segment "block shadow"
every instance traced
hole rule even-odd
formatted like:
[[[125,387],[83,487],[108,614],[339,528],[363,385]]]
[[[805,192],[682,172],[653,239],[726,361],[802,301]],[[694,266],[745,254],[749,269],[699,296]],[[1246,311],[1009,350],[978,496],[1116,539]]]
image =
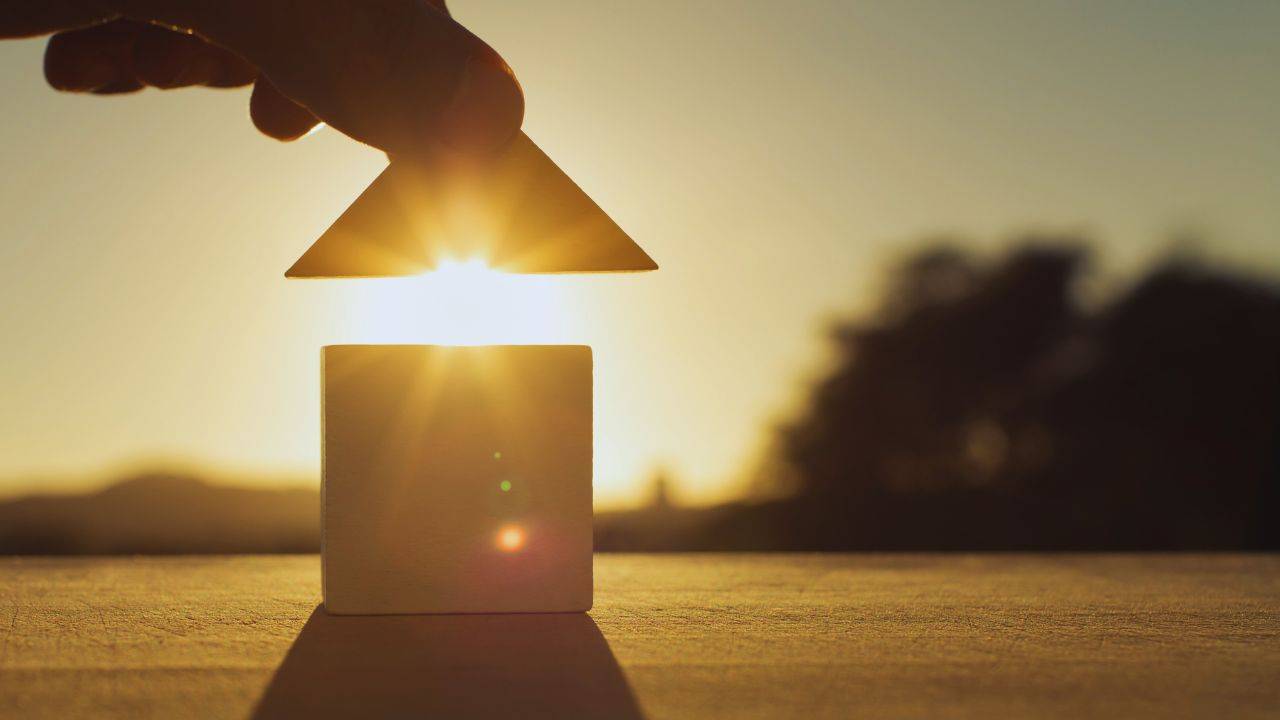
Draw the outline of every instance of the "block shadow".
[[[270,683],[252,716],[255,720],[349,718],[583,718],[640,719],[644,717],[605,639],[587,614],[384,616],[330,616],[319,606],[312,613]]]

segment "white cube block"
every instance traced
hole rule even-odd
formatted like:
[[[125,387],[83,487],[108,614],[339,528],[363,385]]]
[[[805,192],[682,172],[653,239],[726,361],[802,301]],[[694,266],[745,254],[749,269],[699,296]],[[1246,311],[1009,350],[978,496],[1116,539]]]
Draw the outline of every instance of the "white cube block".
[[[322,349],[323,401],[322,568],[325,609],[336,614],[564,612],[589,610],[592,600],[592,355],[587,346],[493,346],[485,347],[342,345]]]

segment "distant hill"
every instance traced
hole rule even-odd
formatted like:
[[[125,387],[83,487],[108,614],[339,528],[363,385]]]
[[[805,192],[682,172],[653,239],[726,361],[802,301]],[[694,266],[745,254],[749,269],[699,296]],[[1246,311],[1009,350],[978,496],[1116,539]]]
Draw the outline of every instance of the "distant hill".
[[[193,477],[160,473],[132,477],[94,493],[75,495],[46,495],[30,496],[0,503],[0,554],[195,554],[218,553],[291,553],[316,552],[319,545],[319,492],[308,489],[262,489],[212,484]]]
[[[92,493],[36,495],[0,502],[0,555],[77,555],[315,553],[319,551],[319,492],[302,488],[277,490],[218,484],[185,474],[160,472],[131,477]],[[596,550],[634,550],[667,551],[718,547],[706,531],[720,528],[726,520],[742,513],[739,504],[699,510],[657,507],[633,511],[596,513]],[[767,549],[778,542],[773,536],[747,532],[741,546]]]

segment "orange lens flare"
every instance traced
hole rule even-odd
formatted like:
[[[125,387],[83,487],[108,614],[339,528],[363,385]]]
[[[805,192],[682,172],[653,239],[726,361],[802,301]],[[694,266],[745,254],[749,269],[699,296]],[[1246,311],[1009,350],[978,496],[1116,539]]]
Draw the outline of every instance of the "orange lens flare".
[[[524,547],[526,541],[525,532],[518,526],[509,525],[502,528],[497,537],[497,544],[500,549],[509,553],[518,551]]]

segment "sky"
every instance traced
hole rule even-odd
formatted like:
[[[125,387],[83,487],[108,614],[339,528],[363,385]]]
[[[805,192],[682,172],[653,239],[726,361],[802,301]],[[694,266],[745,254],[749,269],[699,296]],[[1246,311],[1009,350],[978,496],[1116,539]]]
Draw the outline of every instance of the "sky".
[[[875,300],[886,266],[933,234],[961,234],[991,252],[1026,230],[1078,232],[1097,240],[1106,269],[1122,275],[1168,250],[1170,233],[1193,228],[1206,239],[1198,251],[1208,259],[1271,275],[1280,271],[1280,2],[916,2],[602,2],[598,0],[452,0],[453,14],[505,56],[528,95],[525,131],[662,265],[656,274],[500,278],[484,298],[418,280],[285,281],[282,273],[385,165],[385,156],[327,129],[289,146],[258,136],[247,118],[247,91],[188,90],[113,98],[61,95],[45,87],[41,72],[42,41],[0,42],[0,214],[0,494],[82,487],[139,464],[178,463],[290,482],[319,475],[319,346],[347,342],[546,342],[591,344],[596,358],[596,506],[635,505],[655,467],[667,467],[679,480],[677,499],[698,504],[734,497],[771,424],[790,411],[825,356],[820,330],[832,314],[865,311]]]

